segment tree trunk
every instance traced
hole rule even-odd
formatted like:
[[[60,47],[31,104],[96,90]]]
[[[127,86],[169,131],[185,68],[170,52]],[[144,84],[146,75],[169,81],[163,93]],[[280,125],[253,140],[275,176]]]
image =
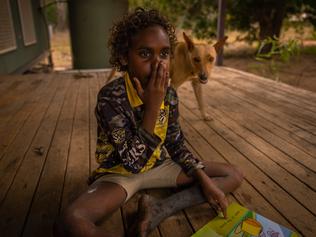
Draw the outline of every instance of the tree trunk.
[[[279,0],[277,1],[268,1],[270,2],[265,1],[262,6],[258,6],[259,10],[258,11],[258,18],[260,30],[259,33],[259,40],[261,41],[269,37],[279,37],[280,35],[283,20],[285,16],[287,0]],[[261,53],[266,53],[270,51],[271,49],[271,45],[267,44],[261,51]]]

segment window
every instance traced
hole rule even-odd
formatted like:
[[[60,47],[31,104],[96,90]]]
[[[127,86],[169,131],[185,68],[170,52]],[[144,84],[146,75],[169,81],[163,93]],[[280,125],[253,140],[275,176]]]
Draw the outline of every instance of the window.
[[[13,50],[17,48],[16,43],[16,39],[13,21],[12,20],[11,9],[9,0],[0,0],[0,54]]]
[[[19,10],[21,23],[23,35],[24,43],[25,47],[26,46],[33,44],[37,42],[36,37],[33,17],[31,0],[18,0]]]

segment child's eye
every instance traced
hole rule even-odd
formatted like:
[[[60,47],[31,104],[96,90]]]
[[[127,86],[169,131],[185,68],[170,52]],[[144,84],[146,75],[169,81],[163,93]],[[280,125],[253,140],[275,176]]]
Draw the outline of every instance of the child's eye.
[[[160,53],[161,58],[165,58],[164,59],[168,58],[170,53],[169,54],[169,50],[165,50]]]
[[[139,54],[142,58],[146,58],[150,57],[150,51],[146,50],[141,50],[139,53]]]

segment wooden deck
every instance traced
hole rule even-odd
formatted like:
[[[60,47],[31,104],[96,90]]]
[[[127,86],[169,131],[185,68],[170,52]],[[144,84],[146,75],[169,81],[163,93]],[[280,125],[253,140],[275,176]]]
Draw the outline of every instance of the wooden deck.
[[[207,101],[213,121],[203,122],[200,117],[190,83],[179,89],[182,128],[187,138],[187,144],[194,154],[204,159],[231,163],[239,166],[247,176],[240,189],[228,197],[267,217],[299,232],[304,236],[316,237],[316,93],[310,92],[285,85],[227,68],[216,68],[212,80],[205,86]],[[86,178],[95,167],[94,154],[96,139],[96,125],[94,111],[97,90],[104,84],[105,73],[91,73],[79,76],[64,74],[50,74],[0,77],[0,232],[0,236],[6,237],[23,236],[37,237],[50,236],[53,222],[60,211],[86,187]],[[152,233],[152,237],[189,236],[206,223],[214,216],[214,211],[205,204],[184,211],[166,220]],[[137,195],[101,225],[117,232],[118,236],[123,233],[133,220],[139,195]],[[147,191],[158,198],[166,195],[170,190]]]

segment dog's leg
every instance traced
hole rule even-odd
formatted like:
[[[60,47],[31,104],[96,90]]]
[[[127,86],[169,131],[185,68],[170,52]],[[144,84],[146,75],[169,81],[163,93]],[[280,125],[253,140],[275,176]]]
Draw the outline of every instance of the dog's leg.
[[[203,119],[206,120],[212,120],[211,116],[206,112],[206,108],[204,103],[204,99],[202,89],[202,84],[200,82],[196,82],[194,79],[193,81],[191,81],[193,89],[194,89],[195,96],[197,100],[199,108],[200,111]]]

